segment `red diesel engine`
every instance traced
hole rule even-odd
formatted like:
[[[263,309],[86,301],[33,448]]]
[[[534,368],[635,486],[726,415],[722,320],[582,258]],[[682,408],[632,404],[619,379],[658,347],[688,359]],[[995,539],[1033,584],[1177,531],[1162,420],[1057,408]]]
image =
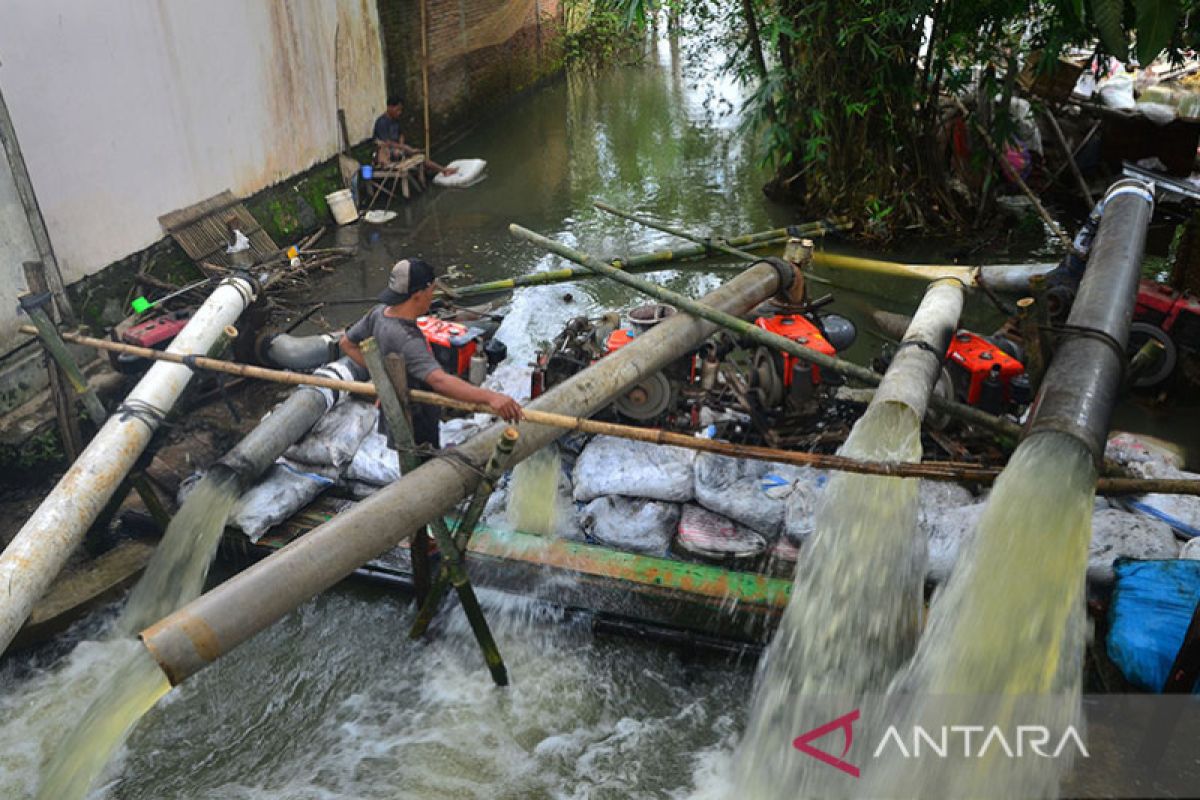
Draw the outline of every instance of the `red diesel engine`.
[[[462,379],[477,383],[482,381],[482,376],[478,376],[478,381],[472,380],[471,367],[473,357],[478,356],[476,371],[482,369],[486,370],[486,360],[478,347],[477,340],[486,332],[482,329],[444,320],[430,316],[417,318],[417,324],[430,346],[435,358],[445,371]]]
[[[759,328],[789,339],[810,349],[828,356],[835,356],[837,351],[832,344],[828,342],[814,323],[805,316],[798,314],[758,317],[754,323]],[[785,389],[791,389],[797,372],[802,371],[805,365],[796,355],[782,354],[783,361],[782,380]],[[813,385],[819,385],[822,381],[820,368],[815,364],[810,364],[808,371]]]
[[[1133,378],[1133,385],[1142,388],[1154,387],[1164,382],[1172,373],[1177,363],[1179,348],[1193,353],[1200,351],[1200,300],[1186,292],[1181,292],[1150,280],[1141,280],[1129,340],[1129,349],[1132,355],[1151,338],[1162,344],[1162,352],[1154,364]]]
[[[992,413],[1000,413],[1007,405],[1029,403],[1029,385],[1023,364],[991,341],[974,333],[960,330],[952,338],[946,354],[946,362],[958,399],[970,405],[978,406]]]

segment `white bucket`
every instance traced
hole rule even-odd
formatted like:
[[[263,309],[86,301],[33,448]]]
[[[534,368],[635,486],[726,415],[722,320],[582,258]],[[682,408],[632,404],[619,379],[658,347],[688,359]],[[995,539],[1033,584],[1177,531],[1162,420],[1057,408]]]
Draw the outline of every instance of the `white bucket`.
[[[338,225],[346,225],[357,221],[359,216],[349,189],[343,189],[326,195],[325,199]]]

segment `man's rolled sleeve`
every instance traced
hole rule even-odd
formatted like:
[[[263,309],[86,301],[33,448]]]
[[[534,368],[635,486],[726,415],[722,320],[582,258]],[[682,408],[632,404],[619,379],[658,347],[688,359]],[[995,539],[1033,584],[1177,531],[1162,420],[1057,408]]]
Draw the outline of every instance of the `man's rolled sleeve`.
[[[346,330],[345,334],[348,340],[357,345],[367,338],[371,335],[373,313],[368,313]]]
[[[406,369],[410,376],[421,381],[426,381],[431,374],[442,368],[429,350],[429,346],[423,338],[414,338],[407,339],[402,348],[402,353],[405,359]]]

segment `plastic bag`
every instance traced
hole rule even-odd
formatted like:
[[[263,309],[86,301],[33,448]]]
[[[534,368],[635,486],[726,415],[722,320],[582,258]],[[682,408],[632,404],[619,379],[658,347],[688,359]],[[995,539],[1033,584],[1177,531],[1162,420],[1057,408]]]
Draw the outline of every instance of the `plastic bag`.
[[[816,513],[823,489],[828,480],[828,475],[818,470],[808,470],[795,481],[792,491],[786,498],[783,530],[783,537],[795,545],[800,545],[810,537],[815,529]]]
[[[575,501],[588,502],[603,495],[620,495],[680,503],[693,499],[693,467],[695,452],[681,448],[657,445],[605,436],[596,436],[581,452],[575,464],[573,480]]]
[[[1093,516],[1087,575],[1089,581],[1106,585],[1114,580],[1113,564],[1118,558],[1127,557],[1142,559],[1154,559],[1175,558],[1179,553],[1180,548],[1169,526],[1164,523],[1139,515],[1111,508],[1096,511]]]
[[[348,399],[338,404],[318,421],[307,435],[284,453],[286,459],[312,465],[330,465],[340,472],[351,463],[363,440],[377,424],[378,410],[372,405],[362,401]]]
[[[1134,97],[1134,78],[1127,74],[1121,73],[1110,76],[1099,84],[1098,93],[1103,104],[1111,108],[1125,110],[1132,110],[1136,104]]]
[[[928,560],[927,577],[934,582],[944,582],[950,575],[958,558],[959,553],[964,544],[973,536],[987,504],[982,502],[967,506],[945,509],[935,513],[931,511],[920,523],[928,535]]]
[[[371,431],[361,442],[345,473],[345,480],[370,484],[376,487],[387,485],[401,478],[398,453],[387,446],[387,436],[377,431]]]
[[[1107,653],[1129,681],[1145,691],[1161,692],[1200,597],[1200,562],[1191,560],[1137,561],[1120,559],[1114,565],[1115,585],[1110,613],[1111,625],[1107,639]],[[1193,692],[1200,692],[1200,685]]]
[[[603,496],[593,500],[582,509],[579,519],[583,531],[589,539],[603,545],[626,551],[658,555],[666,554],[680,519],[680,507],[676,504],[637,498],[626,498],[618,496]]]
[[[756,531],[771,540],[777,538],[783,526],[787,508],[787,497],[792,491],[794,482],[802,473],[801,468],[746,459],[739,459],[702,452],[695,460],[695,495],[698,503],[708,509],[723,515]]]
[[[257,542],[269,529],[285,520],[314,499],[324,490],[334,485],[335,481],[331,476],[307,470],[304,466],[281,459],[270,467],[259,482],[241,496],[235,505],[231,514],[232,524],[242,530],[253,542]]]

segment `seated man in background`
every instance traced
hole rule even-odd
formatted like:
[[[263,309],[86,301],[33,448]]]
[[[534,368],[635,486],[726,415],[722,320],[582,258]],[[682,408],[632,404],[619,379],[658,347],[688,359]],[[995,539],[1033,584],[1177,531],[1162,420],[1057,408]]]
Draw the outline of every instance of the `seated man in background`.
[[[379,116],[374,124],[373,135],[376,146],[375,162],[377,166],[383,167],[422,152],[405,144],[400,119],[403,108],[403,100],[398,96],[394,95],[388,98],[386,112]],[[423,164],[428,172],[452,175],[457,169],[444,167],[427,158]]]

